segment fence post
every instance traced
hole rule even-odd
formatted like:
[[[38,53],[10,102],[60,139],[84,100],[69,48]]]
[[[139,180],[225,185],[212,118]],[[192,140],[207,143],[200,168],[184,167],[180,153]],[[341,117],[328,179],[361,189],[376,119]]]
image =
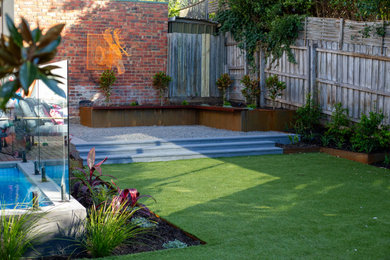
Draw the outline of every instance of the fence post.
[[[317,105],[318,103],[318,94],[317,75],[317,54],[316,47],[317,49],[317,44],[313,43],[311,43],[309,48],[310,52],[310,65],[309,69],[310,73],[310,90],[311,96],[313,100]]]
[[[339,47],[339,50],[342,50],[344,39],[344,20],[342,17],[340,20],[340,24],[339,39],[338,43]]]
[[[266,105],[265,102],[265,75],[266,65],[265,54],[263,49],[260,49],[259,62],[259,68],[260,86],[260,106],[263,107]]]

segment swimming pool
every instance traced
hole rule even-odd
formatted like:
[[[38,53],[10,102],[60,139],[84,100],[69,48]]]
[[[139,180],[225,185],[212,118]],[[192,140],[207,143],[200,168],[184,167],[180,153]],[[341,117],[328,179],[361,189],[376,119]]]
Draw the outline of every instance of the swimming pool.
[[[0,168],[0,208],[4,209],[25,208],[32,207],[32,191],[38,191],[39,197],[39,206],[49,206],[53,204],[36,186],[29,182],[28,178],[16,167],[7,168]]]

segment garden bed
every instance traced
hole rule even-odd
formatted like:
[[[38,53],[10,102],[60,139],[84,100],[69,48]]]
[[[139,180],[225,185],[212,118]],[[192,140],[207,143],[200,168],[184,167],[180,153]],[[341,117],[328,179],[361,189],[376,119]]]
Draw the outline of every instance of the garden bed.
[[[244,108],[231,108],[211,106],[118,106],[116,107],[100,106],[90,107],[80,107],[80,123],[85,126],[92,127],[114,127],[137,126],[150,126],[195,125],[202,125],[210,127],[235,131],[283,131],[292,125],[294,120],[295,111],[291,110],[282,110],[260,109],[249,110]]]
[[[203,244],[207,244],[195,236],[181,229],[175,225],[155,214],[151,212],[151,216],[141,215],[137,212],[135,216],[140,216],[145,217],[152,221],[158,223],[157,227],[152,229],[148,233],[138,236],[129,244],[120,246],[114,250],[114,255],[126,255],[136,253],[151,251],[161,250],[165,249],[162,245],[170,241],[178,240],[185,243],[188,246],[194,246]],[[72,241],[72,238],[63,237],[54,241],[50,241],[35,248],[42,256],[37,257],[35,252],[31,251],[26,254],[27,258],[33,258],[49,260],[75,258],[90,258],[91,256],[86,252],[80,246],[76,241]]]
[[[334,156],[354,161],[362,163],[369,164],[377,163],[383,161],[384,161],[386,153],[382,152],[383,153],[368,153],[370,154],[365,153],[361,153],[343,150],[325,147],[320,147],[320,152],[326,153]]]

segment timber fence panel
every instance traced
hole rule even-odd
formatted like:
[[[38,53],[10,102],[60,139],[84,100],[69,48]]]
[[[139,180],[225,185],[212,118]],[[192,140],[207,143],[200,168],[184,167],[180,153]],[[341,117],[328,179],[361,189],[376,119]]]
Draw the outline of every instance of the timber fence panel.
[[[169,88],[169,96],[172,98],[180,98],[182,99],[200,97],[219,97],[220,93],[216,86],[216,81],[224,71],[225,64],[226,64],[224,35],[215,36],[207,34],[197,34],[171,33],[168,36],[168,72],[172,79]]]
[[[280,80],[286,82],[287,88],[283,93],[282,97],[277,99],[278,107],[295,108],[304,105],[307,94],[311,93],[314,100],[318,102],[324,114],[330,115],[333,111],[335,104],[340,102],[348,109],[350,118],[354,121],[359,121],[362,113],[368,115],[370,111],[383,112],[388,116],[385,123],[390,124],[390,26],[382,22],[359,22],[340,19],[324,18],[309,18],[305,19],[305,30],[297,41],[297,46],[292,46],[297,64],[289,63],[285,54],[275,63],[271,65],[271,58],[266,59],[266,77],[277,74]],[[239,81],[245,73],[245,61],[241,61],[244,56],[238,54],[239,51],[230,36],[228,40],[228,65],[230,75]],[[383,25],[386,35],[378,35],[375,30]],[[266,97],[266,104],[271,105],[270,100]],[[240,89],[234,88],[235,93],[239,93]],[[239,94],[234,97],[243,99]]]

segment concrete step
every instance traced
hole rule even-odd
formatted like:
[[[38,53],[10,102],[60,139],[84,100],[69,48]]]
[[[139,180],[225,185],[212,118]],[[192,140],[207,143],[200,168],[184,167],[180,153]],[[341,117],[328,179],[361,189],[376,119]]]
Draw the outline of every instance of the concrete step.
[[[210,150],[203,152],[186,151],[179,153],[168,153],[170,152],[162,153],[164,152],[155,153],[128,155],[123,154],[110,156],[104,164],[123,164],[137,162],[144,162],[165,161],[200,158],[215,158],[222,157],[245,156],[261,155],[276,154],[283,154],[283,149],[276,147],[266,147],[268,148],[246,149],[237,149],[215,150]],[[104,160],[105,156],[100,155],[96,157],[96,161]]]
[[[138,162],[166,161],[173,160],[199,158],[212,157],[210,158],[220,157],[243,156],[271,154],[283,154],[283,149],[274,146],[276,142],[285,144],[290,143],[289,135],[284,133],[274,134],[266,135],[207,138],[180,139],[170,140],[153,140],[125,142],[97,142],[89,143],[77,141],[74,143],[82,158],[86,163],[87,155],[91,148],[95,147],[96,157],[96,161],[102,160],[108,156],[107,164],[114,164]]]
[[[268,147],[274,147],[276,142],[268,141],[255,141],[253,142],[237,142],[215,143],[188,144],[182,145],[178,145],[174,143],[167,143],[161,146],[141,146],[136,147],[132,146],[128,147],[123,145],[119,146],[113,146],[111,149],[103,148],[99,146],[95,148],[96,155],[108,156],[109,157],[113,155],[120,154],[124,154],[132,155],[144,153],[156,153],[162,150],[165,152],[174,152],[179,153],[185,151],[204,152],[209,150],[224,149],[222,150],[229,149],[257,148]],[[87,156],[90,150],[90,148],[83,147],[78,149],[80,156],[83,158]]]
[[[246,142],[267,141],[271,141],[277,143],[286,144],[290,143],[289,135],[294,135],[292,134],[286,134],[282,133],[280,134],[261,135],[253,136],[243,136],[225,137],[203,138],[178,139],[168,140],[149,140],[137,142],[135,141],[113,142],[98,142],[78,143],[74,143],[78,150],[83,149],[91,149],[92,147],[106,149],[111,149],[126,146],[127,148],[134,147],[138,148],[139,146],[146,147],[161,146],[174,144],[182,146],[185,145],[198,144],[207,143]]]

